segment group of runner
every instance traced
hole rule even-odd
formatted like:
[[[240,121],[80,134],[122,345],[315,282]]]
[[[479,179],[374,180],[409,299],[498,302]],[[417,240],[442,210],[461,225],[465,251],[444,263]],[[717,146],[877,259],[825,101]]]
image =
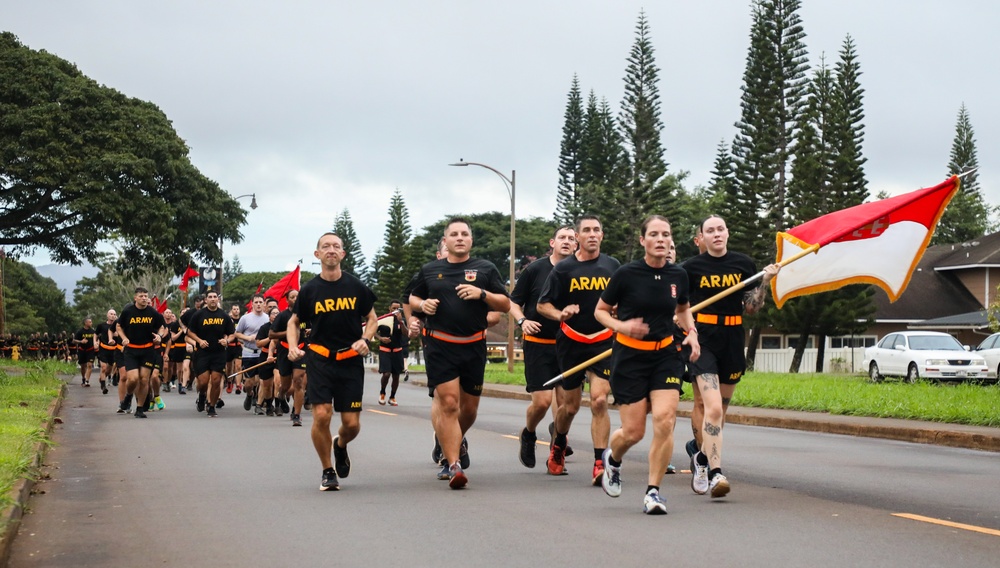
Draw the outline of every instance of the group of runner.
[[[160,404],[159,390],[177,381],[180,395],[195,382],[198,410],[216,417],[222,389],[246,393],[244,409],[267,415],[289,413],[297,427],[305,398],[312,404],[311,438],[322,467],[320,490],[336,490],[352,468],[346,446],[359,435],[365,360],[373,340],[379,344],[381,381],[379,403],[394,405],[407,337],[422,337],[434,435],[433,459],[442,468],[436,476],[455,490],[467,486],[470,461],[466,434],[476,421],[484,377],[487,328],[509,310],[523,331],[526,387],[531,396],[520,438],[519,459],[525,467],[535,468],[536,429],[551,408],[553,418],[546,470],[549,475],[567,475],[568,433],[582,405],[584,385],[589,385],[594,460],[589,480],[614,498],[622,494],[622,461],[630,448],[644,438],[648,413],[652,415],[653,430],[643,511],[649,514],[667,513],[658,487],[670,466],[677,407],[684,382],[692,383],[695,405],[691,420],[693,437],[685,446],[690,459],[693,491],[719,498],[729,493],[730,485],[721,468],[722,430],[729,401],[745,370],[743,316],[763,306],[765,286],[781,267],[772,264],[742,293],[711,301],[695,314],[691,307],[730,286],[749,279],[757,272],[751,258],[728,250],[728,230],[723,219],[712,215],[699,225],[695,241],[702,253],[678,265],[669,220],[654,214],[643,223],[639,237],[644,257],[625,265],[600,251],[604,234],[599,218],[587,214],[572,227],[559,227],[550,239],[551,254],[526,267],[509,296],[497,267],[471,255],[473,240],[470,224],[460,217],[448,220],[436,260],[424,265],[380,322],[375,313],[376,294],[354,275],[342,270],[343,242],[335,232],[321,235],[314,253],[321,267],[320,274],[286,297],[288,308],[278,309],[278,300],[254,295],[248,314],[222,312],[217,294],[211,291],[177,322],[169,312],[161,316],[148,305],[148,293],[141,288],[119,317],[110,309],[105,323],[95,329],[93,344],[102,357],[101,388],[117,365],[121,412],[127,412],[132,399],[147,401],[136,408],[137,417]],[[609,394],[619,408],[621,427],[612,432],[608,414]],[[225,366],[235,343],[240,349],[240,370]],[[341,415],[335,437],[332,431],[333,413]]]

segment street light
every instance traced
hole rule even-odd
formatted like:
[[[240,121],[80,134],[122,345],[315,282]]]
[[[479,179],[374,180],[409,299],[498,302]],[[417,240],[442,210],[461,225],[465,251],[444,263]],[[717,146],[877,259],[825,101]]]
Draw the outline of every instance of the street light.
[[[467,166],[471,165],[481,167],[492,171],[504,181],[510,200],[510,240],[509,263],[509,293],[513,290],[515,279],[515,221],[516,171],[512,170],[510,179],[498,170],[485,164],[461,160],[457,163],[448,164],[451,166]],[[508,313],[508,325],[507,350],[508,372],[513,372],[514,364],[514,323],[513,316]]]
[[[223,289],[223,267],[224,263],[223,244],[224,238],[220,236],[219,246],[220,252],[220,270],[218,284],[218,294],[221,300]],[[255,193],[250,194],[246,194],[234,197],[234,201],[242,198],[251,197],[250,209],[255,210],[258,206],[256,200]]]

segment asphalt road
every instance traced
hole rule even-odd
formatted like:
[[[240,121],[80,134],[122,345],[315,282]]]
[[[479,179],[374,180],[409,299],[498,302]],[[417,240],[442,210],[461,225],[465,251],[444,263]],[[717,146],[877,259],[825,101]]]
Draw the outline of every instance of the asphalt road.
[[[518,440],[526,402],[484,397],[477,424],[470,434],[469,488],[455,492],[434,477],[427,389],[404,383],[396,408],[377,406],[377,376],[369,375],[360,437],[349,447],[354,468],[339,492],[319,492],[320,466],[309,439],[310,415],[304,412],[304,428],[292,428],[286,418],[255,417],[241,410],[241,398],[229,394],[217,420],[196,412],[192,395],[166,394],[167,409],[142,420],[114,413],[114,397],[71,384],[46,462],[47,478],[37,485],[13,548],[10,566],[556,566],[573,564],[773,567],[780,566],[994,566],[1000,545],[1000,459],[993,453],[881,440],[735,425],[726,426],[726,472],[734,488],[730,496],[718,501],[691,493],[688,475],[667,476],[661,490],[670,513],[652,518],[641,514],[647,445],[641,443],[626,456],[622,497],[613,500],[590,484],[589,414],[585,409],[569,438],[578,453],[567,461],[570,475],[558,478],[545,475],[546,444],[538,444],[538,468],[527,470],[517,460]],[[675,464],[687,471],[682,445],[689,434],[689,422],[679,419]]]

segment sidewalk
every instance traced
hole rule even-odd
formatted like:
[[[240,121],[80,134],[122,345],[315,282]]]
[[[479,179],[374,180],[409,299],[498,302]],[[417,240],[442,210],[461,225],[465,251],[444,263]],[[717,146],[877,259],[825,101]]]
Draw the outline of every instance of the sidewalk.
[[[726,418],[727,423],[799,430],[931,444],[985,451],[1000,452],[1000,428],[995,428],[923,421],[850,416],[777,409],[730,406]],[[522,385],[510,385],[487,383],[483,389],[483,395],[498,398],[507,398],[529,401],[530,397]],[[689,418],[693,403],[681,401],[677,416]],[[423,373],[410,372],[410,382],[422,386],[427,385]],[[583,405],[589,406],[588,393],[583,394]]]

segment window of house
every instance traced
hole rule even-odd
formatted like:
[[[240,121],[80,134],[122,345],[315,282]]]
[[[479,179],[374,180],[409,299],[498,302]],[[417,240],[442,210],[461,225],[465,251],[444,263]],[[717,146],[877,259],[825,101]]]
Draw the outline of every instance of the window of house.
[[[799,337],[788,337],[788,347],[791,349],[796,349],[798,345]],[[810,349],[815,348],[815,340],[813,336],[809,336],[806,341],[805,348]]]
[[[830,338],[831,348],[864,348],[873,346],[876,342],[876,336],[839,336]]]
[[[762,335],[760,344],[762,349],[782,349],[782,337],[779,335]]]

